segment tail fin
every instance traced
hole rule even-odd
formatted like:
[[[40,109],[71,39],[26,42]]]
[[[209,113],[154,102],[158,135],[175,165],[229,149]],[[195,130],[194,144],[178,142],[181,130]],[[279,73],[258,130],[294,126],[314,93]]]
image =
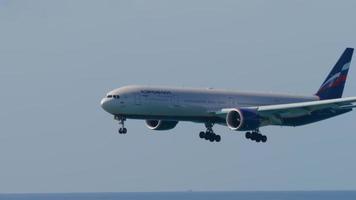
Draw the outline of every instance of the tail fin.
[[[320,97],[320,99],[330,99],[341,98],[343,92],[347,77],[348,72],[352,57],[353,52],[354,48],[346,48],[345,50],[325,80],[316,94],[316,95]]]

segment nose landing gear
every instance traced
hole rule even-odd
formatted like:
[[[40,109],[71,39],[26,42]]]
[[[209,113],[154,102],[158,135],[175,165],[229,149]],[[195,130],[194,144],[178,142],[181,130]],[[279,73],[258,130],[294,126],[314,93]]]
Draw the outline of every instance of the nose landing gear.
[[[246,132],[245,136],[247,140],[248,139],[249,139],[258,143],[260,142],[264,143],[267,142],[267,136],[266,136],[262,134],[261,134],[259,130],[257,130],[250,132]]]
[[[221,136],[214,133],[213,128],[212,130],[213,124],[211,123],[206,123],[205,125],[207,129],[204,133],[204,131],[202,131],[199,133],[199,137],[203,139],[208,140],[211,142],[220,142],[221,140]]]
[[[127,132],[127,128],[125,128],[124,123],[126,120],[126,118],[121,116],[115,116],[114,119],[119,121],[120,128],[118,129],[118,133],[121,134],[126,134]]]

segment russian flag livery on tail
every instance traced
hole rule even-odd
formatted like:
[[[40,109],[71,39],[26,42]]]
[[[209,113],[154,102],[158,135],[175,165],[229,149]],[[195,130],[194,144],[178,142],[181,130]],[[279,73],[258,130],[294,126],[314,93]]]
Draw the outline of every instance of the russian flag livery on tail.
[[[347,113],[356,108],[356,97],[342,97],[353,53],[353,48],[346,48],[339,59],[315,95],[299,96],[287,94],[277,94],[262,92],[258,93],[254,92],[242,92],[230,90],[214,89],[166,87],[158,86],[154,87],[150,86],[125,86],[111,91],[101,100],[101,105],[104,110],[113,115],[115,119],[119,121],[119,134],[126,134],[127,130],[124,125],[125,119],[136,119],[145,120],[147,126],[150,130],[159,131],[163,131],[175,128],[179,121],[189,121],[204,124],[206,129],[198,134],[200,138],[214,142],[220,142],[222,137],[213,131],[213,126],[217,124],[225,126],[232,131],[245,131],[245,138],[253,141],[266,143],[268,137],[260,132],[260,128],[267,126],[299,126],[313,123]]]
[[[353,52],[353,48],[347,48],[341,56],[330,73],[329,74],[326,79],[321,86],[319,90],[316,94],[316,95],[320,97],[321,100],[326,99],[330,99],[341,98],[344,88],[346,82],[347,76],[351,62]]]

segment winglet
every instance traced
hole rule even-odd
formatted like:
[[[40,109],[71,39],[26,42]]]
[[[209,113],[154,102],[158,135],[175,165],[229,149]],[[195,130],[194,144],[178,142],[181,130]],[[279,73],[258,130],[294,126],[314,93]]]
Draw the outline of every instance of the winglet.
[[[347,77],[352,57],[353,52],[354,48],[346,48],[345,50],[325,80],[316,94],[316,95],[320,97],[321,100],[328,99],[332,99],[341,98],[343,92]]]

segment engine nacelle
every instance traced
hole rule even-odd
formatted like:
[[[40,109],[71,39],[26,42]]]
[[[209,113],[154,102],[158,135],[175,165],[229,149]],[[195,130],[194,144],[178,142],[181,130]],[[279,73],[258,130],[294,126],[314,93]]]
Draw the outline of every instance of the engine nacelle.
[[[256,112],[256,111],[249,109],[234,109],[230,111],[229,111],[226,117],[226,123],[228,127],[232,130],[239,131],[243,131],[254,130],[260,127],[261,122],[261,118],[260,117]]]
[[[178,121],[170,121],[154,120],[146,120],[146,125],[149,129],[154,130],[169,130],[175,128],[175,127],[178,123]]]

